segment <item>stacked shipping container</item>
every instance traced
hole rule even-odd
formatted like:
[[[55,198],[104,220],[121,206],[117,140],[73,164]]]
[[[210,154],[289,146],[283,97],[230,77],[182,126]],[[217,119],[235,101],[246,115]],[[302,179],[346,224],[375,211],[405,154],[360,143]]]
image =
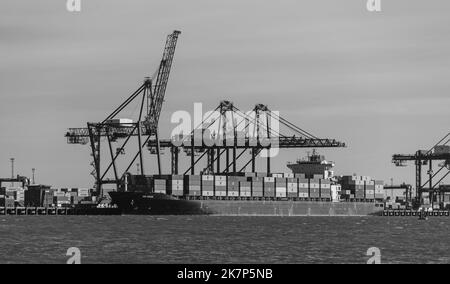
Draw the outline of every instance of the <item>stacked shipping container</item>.
[[[298,178],[298,197],[301,198],[309,198],[309,180],[305,178]]]
[[[184,176],[184,188],[186,193],[190,196],[201,196],[201,176],[199,175],[188,175]]]
[[[166,194],[168,194],[167,187],[167,183],[165,179],[155,178],[152,183],[153,185],[153,189],[155,193]]]
[[[382,200],[385,198],[383,181],[372,180],[370,177],[364,176],[345,176],[341,178],[340,183],[342,187],[343,192],[346,198],[351,198],[365,200]]]
[[[209,197],[215,196],[214,195],[214,176],[212,175],[203,175],[202,178],[202,182],[201,186],[202,192],[202,196]]]
[[[320,198],[320,179],[309,179],[309,197],[312,198]]]
[[[216,175],[214,181],[215,179],[215,196],[218,197],[226,197],[227,195],[227,180],[226,176],[222,176]]]
[[[295,198],[299,197],[298,186],[298,178],[296,178],[290,177],[292,178],[287,178],[287,197],[291,198]]]
[[[239,197],[239,182],[242,181],[246,181],[246,178],[244,177],[232,176],[227,176],[227,196],[230,197]]]
[[[172,195],[177,196],[183,196],[184,194],[184,177],[181,175],[172,175],[168,177],[167,184],[167,191],[171,193]]]
[[[273,177],[264,177],[263,188],[263,196],[266,197],[275,197],[275,178]]]
[[[331,182],[328,180],[324,179],[320,179],[320,198],[328,200],[331,200],[332,197],[331,192]]]
[[[264,177],[255,177],[251,179],[252,195],[252,197],[262,197],[264,196],[263,191],[264,193]]]
[[[286,198],[287,196],[287,178],[281,178],[277,177],[279,178],[275,178],[275,187],[276,197],[279,198]]]
[[[251,182],[247,181],[240,181],[239,184],[240,197],[246,197],[244,198],[250,197],[252,196],[251,187]]]

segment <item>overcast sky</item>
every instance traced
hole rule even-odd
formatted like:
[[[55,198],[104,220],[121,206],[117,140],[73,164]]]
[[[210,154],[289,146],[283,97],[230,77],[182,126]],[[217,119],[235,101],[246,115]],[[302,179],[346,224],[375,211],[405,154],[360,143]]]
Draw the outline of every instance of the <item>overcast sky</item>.
[[[382,0],[382,13],[368,13],[365,0],[219,1],[147,1],[82,0],[82,12],[68,13],[65,0],[2,0],[0,4],[0,130],[0,176],[10,176],[9,157],[16,157],[17,172],[31,177],[31,168],[37,168],[37,182],[58,186],[79,187],[92,185],[89,146],[67,145],[64,136],[67,127],[84,127],[87,121],[100,121],[141,84],[144,77],[153,74],[159,64],[166,35],[176,28],[182,30],[174,62],[160,124],[165,138],[174,126],[170,124],[170,114],[177,110],[192,111],[194,102],[201,102],[208,108],[213,108],[223,99],[232,100],[240,109],[249,110],[257,103],[264,103],[294,123],[321,137],[335,138],[348,143],[348,148],[321,151],[336,162],[336,173],[369,175],[380,179],[413,182],[414,166],[399,169],[392,165],[391,156],[395,153],[412,153],[419,149],[428,148],[449,131],[450,80],[450,1]],[[285,163],[303,155],[304,151],[290,150],[282,153],[273,163],[274,171],[288,171]],[[164,163],[168,167],[168,154]]]

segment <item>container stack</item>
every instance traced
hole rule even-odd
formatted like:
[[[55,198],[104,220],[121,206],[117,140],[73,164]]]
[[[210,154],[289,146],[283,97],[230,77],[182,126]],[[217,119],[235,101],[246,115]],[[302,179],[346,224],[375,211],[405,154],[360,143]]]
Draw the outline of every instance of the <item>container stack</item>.
[[[16,190],[16,194],[15,198],[16,206],[20,207],[24,207],[25,205],[25,189],[21,188],[17,188]]]
[[[298,178],[298,188],[299,192],[298,196],[301,198],[309,198],[309,180],[305,178]]]
[[[306,179],[306,175],[304,174],[297,173],[295,174],[294,175],[295,178]]]
[[[287,178],[287,197],[291,198],[295,198],[299,197],[298,190],[298,179],[296,178]]]
[[[344,193],[351,198],[365,200],[384,199],[384,189],[382,181],[376,181],[371,178],[367,176],[357,176],[344,176],[340,181],[341,186]]]
[[[201,186],[202,192],[202,196],[206,197],[210,197],[214,196],[214,176],[212,175],[203,175],[202,178]]]
[[[58,207],[62,206],[66,206],[71,204],[71,202],[70,197],[66,196],[66,193],[68,189],[60,189],[60,191],[55,191],[54,193],[54,197],[53,204],[57,205]]]
[[[310,179],[309,182],[309,197],[312,198],[320,198],[320,179]]]
[[[376,180],[374,181],[375,185],[375,199],[378,200],[384,200],[385,198],[384,182],[382,181]]]
[[[43,195],[42,202],[41,206],[44,207],[53,207],[54,205],[54,194],[56,190],[52,189],[44,189]]]
[[[324,179],[320,179],[320,198],[330,200],[332,199],[331,188],[331,184],[330,180]]]
[[[5,208],[15,207],[15,202],[13,197],[7,195],[7,193],[6,188],[0,188],[0,207],[7,207]]]
[[[267,173],[257,172],[256,174],[256,178],[257,177],[263,178],[268,176]]]
[[[15,201],[13,197],[7,195],[6,192],[6,188],[0,188],[0,207],[7,207],[5,208],[15,207]]]
[[[251,187],[251,182],[247,181],[240,181],[239,184],[240,197],[250,197],[252,196]]]
[[[165,194],[167,194],[167,184],[165,179],[155,178],[153,181],[153,187],[154,193]]]
[[[44,196],[45,191],[43,189],[39,187],[40,188],[28,188],[27,192],[26,190],[25,193],[25,206],[30,207],[41,207],[43,202]],[[53,194],[51,197],[52,197],[53,200]],[[0,194],[1,196],[1,192]]]
[[[252,195],[252,197],[263,197],[264,179],[263,177],[255,177],[251,179]]]
[[[201,196],[201,176],[199,175],[186,175],[184,179],[184,183],[185,191],[189,196]]]
[[[431,205],[430,196],[429,192],[422,192],[421,203],[421,204],[426,205]]]
[[[325,174],[314,174],[312,177],[312,179],[316,180],[319,179],[325,179]]]
[[[130,175],[127,180],[128,186],[128,191],[148,192],[151,190],[153,183],[153,178],[152,176],[134,175]]]
[[[226,197],[227,195],[227,181],[226,176],[222,176],[216,175],[215,178],[215,196],[218,197]]]
[[[371,181],[365,181],[365,199],[367,199],[371,200],[375,199],[375,181],[369,180]]]
[[[227,179],[227,189],[228,193],[227,196],[230,197],[239,197],[239,182],[243,181],[247,181],[247,179],[246,177],[234,176],[228,176]]]
[[[78,189],[74,188],[72,189],[70,189],[72,190],[66,193],[66,197],[68,197],[70,201],[71,204],[78,204],[80,200],[79,201],[78,194]]]
[[[90,190],[86,188],[78,188],[78,196],[81,198],[87,198],[91,196]]]
[[[172,175],[168,177],[167,182],[167,191],[171,193],[172,195],[177,196],[183,196],[184,194],[184,186],[183,176],[181,175]]]
[[[276,197],[279,198],[286,198],[287,196],[287,178],[281,177],[277,177],[279,178],[275,178],[275,185]]]
[[[275,197],[275,178],[273,177],[264,177],[263,188],[264,186],[264,197]]]

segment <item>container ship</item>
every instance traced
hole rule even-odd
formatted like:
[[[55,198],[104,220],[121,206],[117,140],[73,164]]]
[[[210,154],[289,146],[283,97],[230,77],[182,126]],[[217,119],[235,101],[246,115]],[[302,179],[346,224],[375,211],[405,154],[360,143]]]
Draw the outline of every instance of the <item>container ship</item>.
[[[226,175],[158,175],[147,176],[127,174],[119,190],[109,193],[113,205],[117,206],[124,214],[185,215],[270,216],[357,216],[376,215],[384,210],[384,195],[383,182],[373,180],[368,177],[354,176],[334,177],[331,170],[334,164],[330,162],[326,162],[323,156],[319,156],[315,153],[287,166],[293,171],[289,173],[241,173]]]

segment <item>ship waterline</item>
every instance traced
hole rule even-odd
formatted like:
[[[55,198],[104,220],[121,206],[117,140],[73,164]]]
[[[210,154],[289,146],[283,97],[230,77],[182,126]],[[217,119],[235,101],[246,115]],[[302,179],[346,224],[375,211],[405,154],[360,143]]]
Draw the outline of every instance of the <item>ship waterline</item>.
[[[133,192],[111,192],[112,203],[117,205],[121,210],[123,214],[154,215],[210,215],[233,216],[361,216],[376,215],[384,210],[383,204],[364,202],[331,202],[309,201],[279,200],[227,200],[205,199],[199,200],[195,199],[181,199],[162,194],[145,194]]]

